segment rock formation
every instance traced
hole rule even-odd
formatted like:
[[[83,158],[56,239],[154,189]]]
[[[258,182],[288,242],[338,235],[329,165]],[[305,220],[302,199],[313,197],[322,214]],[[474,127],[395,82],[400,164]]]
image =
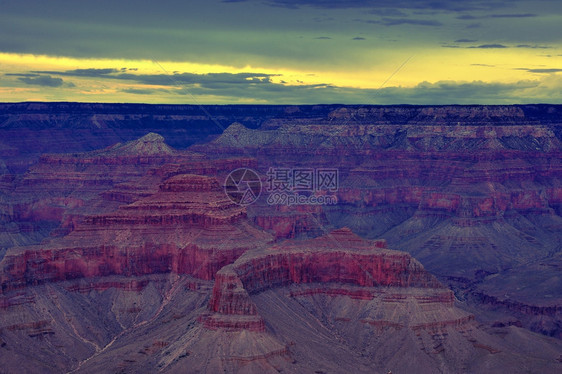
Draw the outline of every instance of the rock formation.
[[[556,254],[560,249],[562,223],[559,192],[562,175],[562,124],[559,107],[551,106],[395,107],[345,107],[330,112],[327,116],[311,120],[306,118],[272,119],[257,129],[234,125],[208,145],[191,148],[208,154],[255,155],[260,161],[260,172],[265,175],[269,167],[302,168],[334,167],[340,171],[337,206],[323,206],[307,212],[307,207],[291,207],[290,214],[280,215],[279,210],[248,209],[257,224],[276,233],[278,237],[294,237],[298,227],[307,227],[302,231],[315,232],[320,226],[337,227],[348,226],[358,233],[371,238],[383,237],[393,246],[408,251],[444,282],[478,304],[484,288],[474,288],[488,276],[500,276],[505,271],[538,262],[556,267]],[[548,334],[559,335],[559,322],[551,322]],[[509,274],[513,288],[526,279],[517,280]],[[562,292],[561,287],[555,286],[544,294]],[[549,306],[556,308],[561,304],[551,298]],[[510,300],[518,305],[524,300]],[[535,331],[546,331],[543,326]]]
[[[562,109],[558,106],[347,106],[281,106],[207,107],[220,123],[231,125],[223,132],[196,107],[54,103],[0,104],[0,344],[0,364],[9,372],[186,372],[308,372],[312,373],[433,372],[559,372],[561,367],[561,286],[558,279],[562,225]],[[265,185],[268,168],[338,168],[337,205],[271,205],[264,190],[256,203],[243,208],[229,200],[222,187],[228,173],[243,166],[257,171]]]

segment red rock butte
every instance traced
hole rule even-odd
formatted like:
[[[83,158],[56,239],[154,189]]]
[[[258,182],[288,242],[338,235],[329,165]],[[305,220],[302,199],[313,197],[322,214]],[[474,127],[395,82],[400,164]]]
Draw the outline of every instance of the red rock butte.
[[[428,289],[435,301],[442,302],[451,308],[454,297],[451,291],[443,287],[434,276],[426,272],[421,264],[404,252],[388,250],[384,241],[363,240],[346,228],[333,231],[322,237],[295,243],[288,242],[270,247],[265,250],[248,252],[232,264],[224,267],[217,274],[208,310],[216,314],[205,319],[205,325],[210,328],[216,327],[237,329],[246,328],[253,330],[266,331],[255,307],[248,296],[267,290],[294,285],[316,285],[300,295],[304,295],[308,293],[349,296],[353,298],[372,299],[384,293],[386,287],[413,289],[417,288]],[[430,299],[425,292],[426,297],[421,297],[426,303]],[[251,323],[246,319],[253,316]],[[230,321],[225,316],[233,316]],[[241,322],[239,316],[245,317]],[[242,321],[248,322],[247,326]]]

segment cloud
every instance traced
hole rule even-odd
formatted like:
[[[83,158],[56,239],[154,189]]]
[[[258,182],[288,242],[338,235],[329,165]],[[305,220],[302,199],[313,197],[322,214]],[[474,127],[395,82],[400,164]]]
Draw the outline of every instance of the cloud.
[[[136,88],[126,88],[126,89],[119,90],[124,93],[127,93],[139,95],[151,95],[165,93],[169,93],[173,91],[163,89],[159,89],[143,88],[142,89]]]
[[[488,49],[495,49],[516,48],[539,49],[548,49],[553,48],[550,46],[541,45],[537,45],[519,44],[514,46],[510,46],[501,44],[485,44],[474,46],[469,46],[465,47],[456,45],[447,44],[443,44],[442,47],[449,48],[468,48],[475,49],[473,48]],[[455,43],[465,43],[474,42],[477,40],[462,39],[458,39],[460,40],[455,40]]]
[[[480,18],[472,15],[464,14],[456,17],[456,19],[463,20],[473,20],[478,18]]]
[[[362,43],[349,43],[349,39],[356,35],[366,36],[374,47],[384,49],[378,58],[383,59],[394,52],[405,53],[414,45],[429,50],[442,40],[433,30],[446,26],[451,40],[462,37],[482,40],[482,34],[506,44],[522,43],[559,46],[556,18],[561,13],[553,9],[547,14],[553,18],[543,17],[548,12],[529,0],[520,0],[516,2],[475,0],[452,1],[440,0],[256,0],[239,1],[227,0],[190,1],[168,0],[161,3],[148,0],[48,1],[3,1],[0,16],[0,35],[10,36],[0,39],[0,51],[13,53],[99,59],[140,60],[145,61],[154,58],[162,61],[183,62],[234,67],[259,66],[301,71],[319,68],[325,71],[331,68],[335,71],[365,69],[372,65],[372,50],[362,49]],[[377,32],[384,26],[391,28],[386,34],[375,37],[373,27],[364,24],[351,27],[349,22],[356,18],[371,18],[379,24]],[[395,48],[387,53],[389,47],[385,41],[389,39],[400,39]],[[319,43],[316,36],[327,36],[333,38],[333,43]],[[504,18],[490,18],[480,24],[479,15],[493,15]],[[477,20],[462,22],[453,18],[464,15]],[[480,28],[477,36],[459,28]],[[498,24],[507,23],[516,24],[511,27],[498,27]],[[272,10],[271,5],[285,7]]]
[[[506,4],[481,0],[445,1],[421,0],[348,0],[344,1],[338,0],[270,0],[265,3],[272,5],[294,9],[305,7],[309,7],[329,9],[356,8],[367,8],[382,9],[383,12],[389,12],[400,9],[409,9],[437,11],[460,11],[483,10],[488,10],[506,7]]]
[[[525,13],[523,14],[494,14],[487,16],[490,18],[530,18],[539,16],[537,14]]]
[[[441,22],[434,20],[415,19],[405,18],[383,18],[381,23],[386,26],[407,25],[431,26],[437,27],[442,26]]]
[[[363,37],[355,37],[351,39],[354,40],[361,41],[363,40],[367,40]]]
[[[461,46],[455,45],[445,44],[441,47],[448,48],[457,48],[478,49],[504,49],[509,48],[511,47],[501,44],[485,44],[474,46]]]
[[[496,18],[531,18],[538,17],[538,15],[536,14],[528,13],[524,13],[522,14],[495,14],[483,15],[477,16],[469,14],[463,14],[456,17],[456,19],[463,20],[473,20],[477,19]]]
[[[306,103],[310,104],[325,103],[404,104],[473,104],[535,102],[535,96],[527,97],[523,94],[528,90],[537,89],[541,84],[537,81],[527,81],[510,84],[496,83],[487,83],[479,81],[471,82],[439,81],[435,83],[423,82],[413,87],[390,87],[379,89],[360,89],[345,87],[339,87],[328,84],[304,85],[293,86],[272,83],[245,87],[239,86],[222,87],[218,88],[206,86],[189,88],[189,92],[194,95],[211,95],[215,97],[223,97],[268,102],[273,101],[285,103]],[[134,90],[134,94],[158,94],[158,92]],[[187,90],[176,90],[175,95],[186,95]]]
[[[78,77],[107,77],[107,75],[120,72],[124,70],[112,69],[114,68],[98,69],[92,68],[90,69],[78,69],[61,72],[54,71],[50,72],[38,72],[41,73],[49,73],[55,75],[64,75]]]
[[[161,86],[190,86],[197,85],[201,87],[214,89],[223,88],[234,85],[246,86],[272,84],[271,78],[280,75],[276,74],[254,73],[249,72],[245,73],[215,73],[199,74],[189,73],[167,74],[138,74],[124,73],[120,70],[114,69],[74,69],[76,70],[58,71],[32,71],[31,74],[45,74],[74,77],[90,78],[125,81],[129,81],[146,85]]]
[[[482,26],[481,23],[471,23],[466,26],[467,29],[471,29],[480,28]]]
[[[440,21],[432,20],[421,19],[405,18],[386,18],[386,17],[379,20],[372,20],[354,19],[354,21],[359,22],[373,24],[380,24],[386,26],[414,25],[423,26],[429,26],[438,27],[444,25]]]
[[[518,68],[513,70],[523,70],[531,73],[546,74],[550,74],[555,73],[562,72],[562,69],[558,68]]]
[[[468,48],[472,48],[489,49],[499,49],[510,48],[502,44],[482,44],[482,45],[466,47]]]
[[[381,9],[373,9],[367,12],[370,14],[376,15],[384,17],[406,17],[409,15],[397,9],[393,8],[383,8]]]
[[[521,45],[517,45],[516,48],[521,48],[538,49],[549,49],[553,47],[549,46],[537,45],[519,44]]]
[[[530,98],[526,96],[526,92],[537,89],[542,83],[538,81],[522,81],[514,83],[488,83],[480,81],[467,82],[449,81],[440,81],[435,83],[423,82],[411,88],[392,87],[381,89],[373,99],[379,98],[378,102],[386,104],[403,100],[403,103],[422,104],[440,103],[443,104],[484,104],[492,102],[501,104],[529,102],[533,102],[536,98],[533,93],[529,93]]]
[[[4,76],[8,76],[23,77],[36,77],[40,76],[39,74],[35,73],[5,73]]]
[[[29,74],[6,74],[8,75],[17,76],[19,75],[18,80],[28,85],[35,85],[45,87],[60,87],[64,84],[63,79],[59,78],[54,78],[49,75]]]
[[[330,40],[333,38],[326,36],[319,36],[321,37],[317,37],[314,39],[321,40]]]
[[[161,4],[145,0],[132,1],[128,0],[113,1],[99,0],[95,6],[92,1],[74,2],[53,0],[48,3],[37,0],[29,0],[28,4],[13,2],[2,2],[0,17],[0,35],[10,36],[0,39],[0,52],[54,56],[134,60],[149,60],[153,58],[164,61],[199,63],[210,65],[226,65],[234,67],[277,65],[283,64],[283,68],[308,68],[312,65],[345,65],[351,63],[348,57],[358,48],[356,43],[345,43],[349,38],[340,27],[343,20],[337,17],[323,17],[320,25],[313,20],[320,13],[312,9],[305,10],[296,17],[291,11],[279,9],[274,12],[261,1],[227,3],[211,0],[205,2],[173,1],[173,5],[166,1]],[[328,35],[339,42],[338,50],[326,47],[312,39],[318,35]],[[357,56],[355,64],[367,64],[367,57]],[[297,44],[294,32],[304,36],[305,43]]]
[[[253,102],[284,104],[350,103],[359,104],[493,104],[557,102],[562,100],[562,96],[558,83],[553,83],[553,75],[544,75],[544,80],[522,81],[511,83],[492,83],[479,81],[467,82],[451,81],[423,82],[411,87],[387,87],[379,89],[366,89],[338,86],[329,83],[292,85],[274,80],[275,75],[252,72],[234,74],[228,73],[199,74],[187,73],[169,75],[159,74],[152,75],[123,73],[116,69],[79,69],[57,72],[28,72],[34,76],[20,78],[37,79],[34,75],[45,76],[45,74],[86,78],[91,77],[111,87],[111,82],[130,82],[131,86],[118,89],[123,95],[146,96],[140,100],[167,97],[169,102],[184,102],[186,94],[222,103]],[[562,69],[524,69],[528,71],[545,74],[558,72]],[[472,64],[476,66],[494,67],[486,64]],[[197,99],[202,103],[205,99]]]

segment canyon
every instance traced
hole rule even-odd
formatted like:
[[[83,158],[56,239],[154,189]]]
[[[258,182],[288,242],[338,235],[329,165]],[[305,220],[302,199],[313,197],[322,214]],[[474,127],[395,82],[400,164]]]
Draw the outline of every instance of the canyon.
[[[292,372],[297,373],[396,372],[559,372],[562,368],[562,285],[560,281],[562,234],[562,105],[502,106],[207,106],[206,113],[196,106],[53,103],[0,104],[0,362],[7,371],[46,372]],[[285,205],[267,202],[269,169],[338,169],[338,188],[320,193],[337,197],[337,204]],[[262,193],[254,204],[238,205],[222,187],[231,170],[250,168],[261,177]]]

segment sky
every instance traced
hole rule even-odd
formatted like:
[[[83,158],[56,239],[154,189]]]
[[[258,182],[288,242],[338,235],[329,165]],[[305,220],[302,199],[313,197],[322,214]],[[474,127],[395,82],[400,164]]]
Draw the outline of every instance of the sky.
[[[53,101],[200,104],[494,104],[562,103],[562,0],[465,0],[451,1],[399,0],[103,0],[0,0],[0,102]]]

